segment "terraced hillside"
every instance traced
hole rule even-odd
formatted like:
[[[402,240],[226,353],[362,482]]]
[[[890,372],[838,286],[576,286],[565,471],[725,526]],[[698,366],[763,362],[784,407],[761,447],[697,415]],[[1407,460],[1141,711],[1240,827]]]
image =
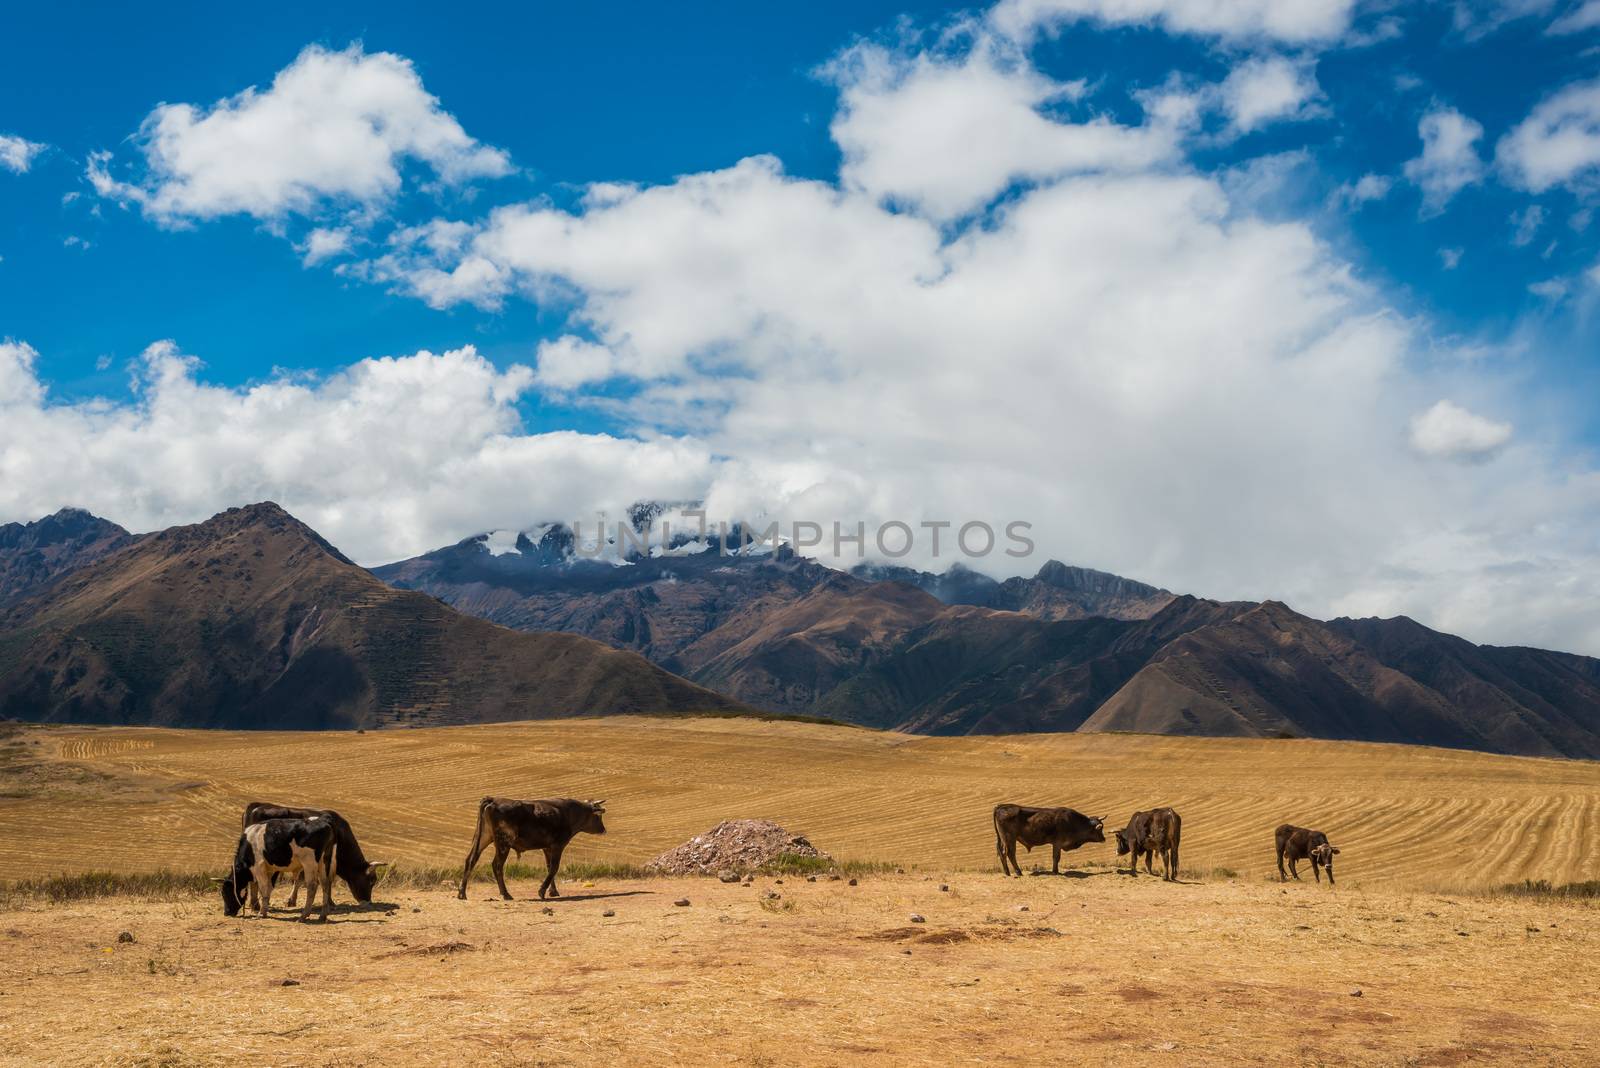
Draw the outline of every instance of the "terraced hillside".
[[[1600,763],[1519,758],[1404,746],[1304,740],[1174,738],[1107,734],[923,737],[803,723],[626,717],[355,733],[221,732],[134,728],[15,728],[0,750],[0,880],[87,869],[216,868],[223,864],[245,800],[268,799],[335,806],[352,819],[373,858],[433,865],[460,863],[480,796],[488,795],[607,797],[609,836],[576,840],[569,859],[641,862],[728,817],[773,818],[841,858],[887,860],[922,869],[993,867],[991,810],[997,801],[1070,805],[1119,825],[1133,808],[1169,802],[1184,814],[1183,866],[1201,872],[1226,869],[1257,882],[1273,869],[1272,830],[1283,820],[1324,828],[1340,848],[1340,886],[1465,889],[1538,878],[1560,883],[1600,879]],[[1108,843],[1071,855],[1075,862],[1109,862],[1115,853]]]

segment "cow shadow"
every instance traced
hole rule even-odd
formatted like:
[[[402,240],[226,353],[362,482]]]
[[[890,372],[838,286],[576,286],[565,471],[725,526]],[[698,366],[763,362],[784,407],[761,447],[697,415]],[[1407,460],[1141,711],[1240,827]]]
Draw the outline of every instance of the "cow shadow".
[[[1112,870],[1097,870],[1089,871],[1068,869],[1060,872],[1055,872],[1039,869],[1035,869],[1028,873],[1030,877],[1060,878],[1071,879],[1084,879],[1098,876],[1114,874]]]
[[[1201,881],[1178,878],[1167,880],[1159,873],[1152,873],[1141,871],[1137,874],[1137,879],[1148,879],[1158,882],[1168,882],[1174,885],[1201,885]],[[1135,877],[1126,869],[1117,868],[1114,874],[1127,878]]]
[[[541,899],[535,894],[513,898],[509,903],[516,904],[558,905],[569,902],[578,902],[646,895],[654,895],[656,891],[642,890],[626,890],[620,891],[579,894],[568,894],[564,893],[560,896]],[[503,900],[496,894],[488,900],[498,901]]]

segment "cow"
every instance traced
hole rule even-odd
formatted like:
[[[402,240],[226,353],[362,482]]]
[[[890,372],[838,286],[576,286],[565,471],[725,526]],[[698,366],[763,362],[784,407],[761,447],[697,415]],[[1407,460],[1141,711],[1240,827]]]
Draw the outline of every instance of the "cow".
[[[1059,864],[1062,851],[1075,849],[1089,842],[1104,842],[1103,826],[1104,818],[1087,817],[1069,808],[1039,808],[1000,803],[994,810],[993,817],[997,852],[1005,874],[1021,877],[1022,872],[1015,855],[1016,843],[1020,841],[1028,850],[1047,843],[1052,846],[1052,874],[1060,874]]]
[[[337,837],[337,876],[345,881],[356,901],[363,904],[370,903],[377,878],[387,862],[368,862],[348,822],[337,811],[286,806],[256,801],[246,804],[242,819],[242,829],[270,819],[311,819],[323,815],[333,824]],[[297,878],[288,905],[294,907],[303,882]],[[256,904],[253,883],[251,889],[251,906]]]
[[[1175,810],[1168,806],[1151,810],[1134,812],[1125,830],[1115,832],[1118,856],[1130,855],[1129,875],[1136,876],[1138,861],[1143,856],[1147,873],[1153,874],[1152,859],[1155,853],[1160,853],[1164,863],[1164,880],[1176,882],[1179,863],[1178,859],[1181,834],[1181,818]]]
[[[239,836],[231,873],[220,881],[225,914],[231,917],[239,914],[245,902],[246,885],[254,886],[259,916],[268,915],[274,876],[289,872],[307,883],[307,894],[301,913],[302,921],[308,919],[318,887],[323,889],[322,920],[327,920],[331,902],[331,887],[336,860],[338,834],[333,822],[324,815],[309,819],[272,819],[250,825]]]
[[[458,898],[465,900],[467,883],[483,849],[492,843],[495,849],[493,871],[502,899],[512,900],[504,880],[504,868],[509,851],[543,850],[546,860],[547,874],[539,889],[539,898],[560,896],[555,881],[563,850],[577,833],[605,834],[603,801],[586,801],[571,799],[518,800],[485,796],[479,803],[477,827],[465,864]]]
[[[1276,828],[1275,835],[1277,862],[1281,882],[1286,881],[1289,875],[1299,881],[1296,865],[1299,860],[1310,859],[1314,876],[1320,884],[1320,870],[1325,868],[1330,885],[1334,885],[1333,857],[1341,852],[1331,845],[1325,833],[1284,824]],[[1285,863],[1288,859],[1288,872],[1285,874]]]

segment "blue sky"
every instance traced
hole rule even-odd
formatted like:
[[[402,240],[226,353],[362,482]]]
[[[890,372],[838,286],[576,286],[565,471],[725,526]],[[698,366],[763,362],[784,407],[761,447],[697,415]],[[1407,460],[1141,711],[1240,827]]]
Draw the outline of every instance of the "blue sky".
[[[279,497],[369,563],[496,526],[529,524],[647,496],[707,497],[735,511],[869,519],[951,513],[1034,520],[1048,554],[1218,596],[1286,596],[1321,614],[1402,611],[1482,636],[1600,649],[1592,596],[1599,584],[1595,297],[1600,294],[1600,4],[1547,0],[1464,3],[1244,0],[1216,11],[1197,0],[1006,0],[995,8],[900,4],[513,5],[470,21],[437,6],[283,5],[264,15],[191,6],[149,12],[9,7],[0,25],[0,338],[10,339],[13,383],[0,521],[80,502],[136,527],[186,520],[257,495]],[[336,106],[376,84],[369,111]]]

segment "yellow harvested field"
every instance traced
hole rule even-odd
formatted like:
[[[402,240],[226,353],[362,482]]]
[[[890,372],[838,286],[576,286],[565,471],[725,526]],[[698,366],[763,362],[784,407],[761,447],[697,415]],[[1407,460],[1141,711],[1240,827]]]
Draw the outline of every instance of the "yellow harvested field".
[[[371,858],[429,865],[455,865],[465,854],[482,795],[605,798],[609,836],[577,838],[567,860],[642,862],[729,817],[771,818],[840,859],[889,860],[913,869],[970,870],[996,866],[990,810],[998,802],[1069,805],[1119,827],[1133,809],[1171,803],[1184,817],[1182,865],[1195,872],[1230,868],[1243,881],[1258,882],[1274,872],[1273,829],[1282,821],[1323,829],[1341,850],[1337,872],[1343,888],[1471,889],[1539,878],[1557,884],[1600,879],[1600,763],[1546,760],[1362,743],[1079,735],[931,738],[804,723],[632,717],[367,733],[247,733],[128,728],[24,728],[0,744],[0,880],[86,870],[224,869],[244,802],[257,799],[337,808],[351,820]],[[1066,855],[1074,865],[1115,859],[1109,842]]]
[[[1273,872],[1272,830],[1284,821],[1325,830],[1339,849],[1339,880],[1348,885],[1467,890],[1536,878],[1562,884],[1600,878],[1600,764],[1363,743],[1067,734],[942,739],[812,724],[723,719],[629,718],[329,734],[98,729],[23,729],[0,754],[0,880],[90,870],[226,868],[243,804],[254,799],[339,808],[375,859],[448,866],[464,856],[482,795],[605,797],[609,836],[574,840],[567,859],[642,862],[729,817],[775,820],[840,859],[889,860],[911,868],[988,868],[996,863],[990,812],[999,801],[1073,806],[1118,828],[1135,808],[1171,803],[1184,817],[1183,866],[1199,872],[1224,867],[1253,882]],[[1108,843],[1068,855],[1077,863],[1115,859]],[[82,808],[62,801],[92,801],[94,819],[85,824]]]

